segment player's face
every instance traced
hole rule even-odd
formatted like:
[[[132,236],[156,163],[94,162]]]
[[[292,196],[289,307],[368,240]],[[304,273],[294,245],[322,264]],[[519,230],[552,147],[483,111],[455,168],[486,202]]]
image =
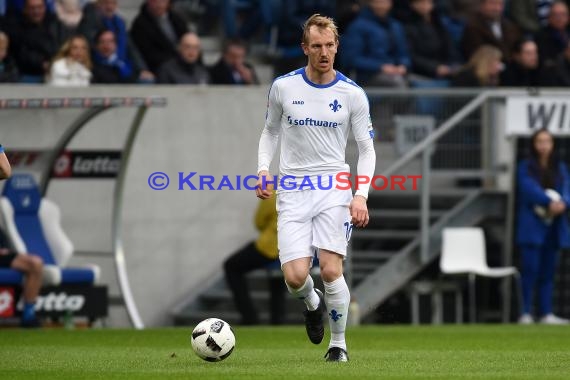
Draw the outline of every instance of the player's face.
[[[305,55],[308,57],[309,65],[312,69],[320,73],[325,73],[332,70],[336,53],[337,53],[338,43],[333,32],[329,28],[322,29],[312,25],[309,30],[307,42],[302,44]]]

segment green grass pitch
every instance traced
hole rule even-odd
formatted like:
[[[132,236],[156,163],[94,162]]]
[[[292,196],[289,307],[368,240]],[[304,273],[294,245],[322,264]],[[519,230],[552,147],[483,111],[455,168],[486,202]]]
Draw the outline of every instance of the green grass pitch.
[[[143,331],[107,329],[77,330],[71,331],[58,329],[33,331],[14,329],[0,330],[0,379],[246,379],[452,379],[456,378],[479,379],[570,379],[570,327],[556,326],[474,325],[430,327],[385,326],[375,325],[350,328],[347,334],[351,361],[347,363],[326,363],[323,358],[328,338],[319,346],[311,344],[306,337],[303,326],[235,328],[237,345],[231,356],[223,362],[211,363],[203,361],[193,354],[190,343],[191,328],[148,329]]]

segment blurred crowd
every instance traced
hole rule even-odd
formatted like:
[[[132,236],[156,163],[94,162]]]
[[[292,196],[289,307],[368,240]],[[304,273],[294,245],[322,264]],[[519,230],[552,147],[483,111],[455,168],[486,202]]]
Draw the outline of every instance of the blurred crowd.
[[[337,59],[336,67],[363,85],[405,87],[417,85],[471,87],[506,86],[566,86],[570,84],[570,57],[568,0],[250,0],[141,0],[139,12],[129,24],[121,14],[118,0],[0,0],[0,83],[46,83],[56,86],[86,86],[93,83],[238,84],[258,84],[259,80],[251,61],[270,61],[275,77],[306,64],[300,44],[302,22],[312,14],[319,13],[333,17],[339,25],[342,48]],[[203,64],[202,37],[220,36],[219,60],[211,65]],[[251,45],[263,47],[252,52]]]

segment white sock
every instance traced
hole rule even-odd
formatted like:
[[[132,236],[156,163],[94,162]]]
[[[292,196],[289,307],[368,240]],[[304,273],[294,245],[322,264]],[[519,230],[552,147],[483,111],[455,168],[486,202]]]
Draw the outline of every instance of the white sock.
[[[350,300],[350,293],[346,282],[344,276],[341,275],[341,277],[332,282],[324,282],[325,296],[325,303],[327,307],[329,323],[331,333],[331,337],[329,347],[339,347],[346,350],[345,332]]]
[[[318,295],[314,289],[314,283],[312,278],[309,274],[303,286],[297,289],[293,289],[287,284],[286,284],[289,291],[293,296],[305,302],[308,310],[313,311],[317,309],[320,303],[320,299]]]

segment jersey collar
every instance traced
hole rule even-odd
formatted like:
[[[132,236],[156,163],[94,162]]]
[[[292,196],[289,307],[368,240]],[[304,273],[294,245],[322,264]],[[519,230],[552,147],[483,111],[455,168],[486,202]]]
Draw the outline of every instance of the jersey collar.
[[[326,88],[330,87],[334,85],[338,82],[340,78],[339,73],[337,70],[336,73],[334,80],[327,84],[317,84],[309,80],[309,79],[306,74],[306,70],[304,67],[302,71],[302,76],[305,82],[309,85],[316,88]]]

